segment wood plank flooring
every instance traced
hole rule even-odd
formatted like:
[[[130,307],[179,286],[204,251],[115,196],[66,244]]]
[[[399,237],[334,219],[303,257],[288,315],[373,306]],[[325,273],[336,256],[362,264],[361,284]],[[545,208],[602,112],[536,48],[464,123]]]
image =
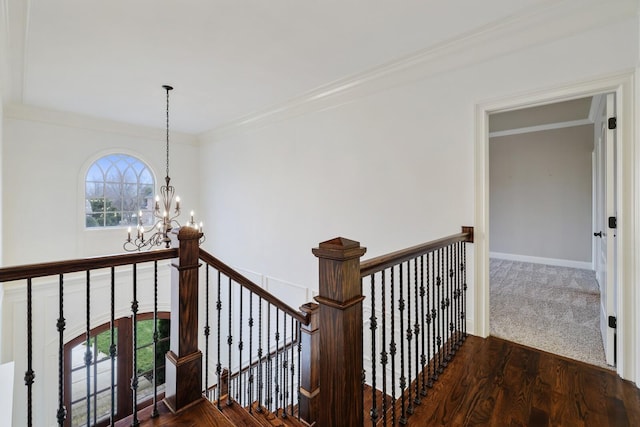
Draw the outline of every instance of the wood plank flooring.
[[[448,367],[408,420],[408,426],[581,426],[607,427],[640,426],[640,390],[632,383],[622,380],[612,371],[586,364],[492,337],[484,339],[470,335]],[[367,413],[365,425],[372,425]],[[389,412],[387,426],[391,426],[391,416]],[[369,408],[371,404],[365,400],[365,408]],[[396,404],[396,414],[400,414],[400,408]],[[378,425],[384,425],[381,418]]]
[[[155,418],[151,418],[151,407],[146,408],[138,412],[138,419],[142,427],[156,426],[159,427],[179,426],[186,427],[234,427],[234,424],[218,411],[213,404],[204,398],[178,414],[172,414],[163,402],[159,402],[158,407],[159,417]],[[131,426],[132,416],[128,417],[116,423],[116,427]]]

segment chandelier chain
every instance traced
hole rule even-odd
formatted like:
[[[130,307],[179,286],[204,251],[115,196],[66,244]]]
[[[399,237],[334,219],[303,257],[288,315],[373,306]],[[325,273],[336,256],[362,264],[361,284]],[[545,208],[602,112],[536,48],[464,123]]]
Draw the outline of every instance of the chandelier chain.
[[[169,177],[169,92],[170,88],[165,86],[166,92],[166,177]]]

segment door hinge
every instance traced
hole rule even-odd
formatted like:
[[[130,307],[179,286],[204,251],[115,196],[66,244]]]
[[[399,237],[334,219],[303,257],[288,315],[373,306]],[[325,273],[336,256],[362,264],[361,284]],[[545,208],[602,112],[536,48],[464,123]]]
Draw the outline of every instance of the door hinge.
[[[617,227],[617,217],[609,217],[608,220],[608,227],[611,229],[616,229]]]
[[[608,319],[608,327],[616,329],[617,327],[617,318],[614,316],[609,316]]]
[[[608,119],[608,129],[612,130],[617,128],[617,119],[616,117],[612,117]]]

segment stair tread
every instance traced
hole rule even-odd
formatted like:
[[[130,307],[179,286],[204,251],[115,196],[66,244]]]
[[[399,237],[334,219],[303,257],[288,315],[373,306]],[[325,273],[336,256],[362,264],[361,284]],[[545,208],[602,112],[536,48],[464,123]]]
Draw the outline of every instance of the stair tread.
[[[287,414],[286,418],[282,418],[282,409],[278,410],[277,415],[264,408],[260,411],[258,411],[258,406],[255,401],[252,405],[252,416],[260,422],[262,426],[269,427],[307,427],[293,416]]]
[[[234,401],[229,405],[225,404],[221,404],[220,410],[224,416],[236,426],[245,427],[261,427],[261,424],[253,417],[249,414],[247,410]]]
[[[182,411],[177,414],[173,414],[166,406],[163,401],[158,403],[158,408],[159,416],[155,418],[151,418],[151,407],[146,408],[138,412],[138,419],[141,427],[150,426],[165,427],[180,425],[195,427],[201,426],[204,427],[234,427],[234,424],[230,421],[207,400],[203,399],[193,405]],[[116,423],[116,426],[127,426],[131,425],[132,415]]]

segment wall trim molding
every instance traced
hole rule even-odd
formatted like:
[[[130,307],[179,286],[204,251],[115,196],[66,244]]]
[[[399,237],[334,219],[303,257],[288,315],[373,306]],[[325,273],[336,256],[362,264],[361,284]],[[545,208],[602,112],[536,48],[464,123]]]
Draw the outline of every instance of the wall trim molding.
[[[201,141],[216,141],[230,135],[259,128],[298,116],[339,106],[365,96],[414,81],[424,79],[436,74],[460,68],[526,48],[546,43],[621,20],[636,17],[637,8],[635,2],[627,1],[615,7],[596,1],[563,0],[559,1],[550,1],[451,38],[412,54],[368,70],[318,87],[292,99],[246,115],[198,135]],[[546,31],[538,31],[543,26]]]
[[[23,104],[9,104],[4,107],[4,117],[13,119],[40,122],[54,125],[80,129],[98,131],[108,133],[112,133],[155,141],[164,141],[166,137],[166,129],[148,127],[126,123],[68,112],[54,110]],[[198,145],[198,140],[195,135],[172,131],[171,134],[171,143],[191,145]]]
[[[568,260],[564,259],[560,259],[540,257],[524,255],[493,252],[489,253],[490,258],[502,259],[512,261],[540,264],[562,267],[566,267],[580,269],[592,270],[593,266],[592,262]]]

